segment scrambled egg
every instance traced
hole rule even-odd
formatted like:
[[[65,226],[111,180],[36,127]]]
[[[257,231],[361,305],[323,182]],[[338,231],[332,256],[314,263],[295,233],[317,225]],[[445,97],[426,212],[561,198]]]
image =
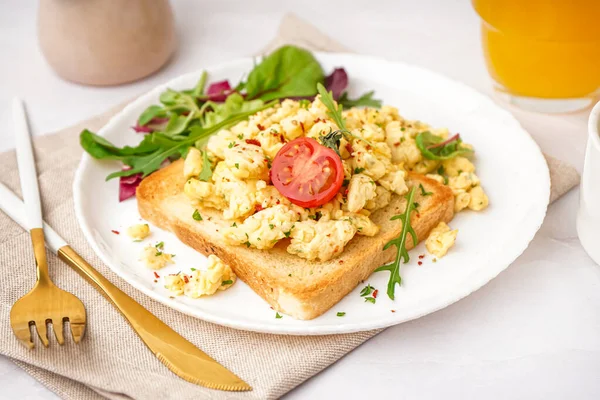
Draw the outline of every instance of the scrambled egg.
[[[184,174],[187,180],[183,190],[197,208],[210,207],[223,211],[223,219],[230,221],[230,227],[220,231],[227,243],[267,250],[284,240],[288,252],[309,260],[328,260],[339,255],[350,240],[356,235],[374,236],[380,230],[369,217],[370,212],[386,207],[390,202],[393,195],[402,195],[409,191],[405,181],[407,172],[424,174],[451,188],[455,197],[455,211],[469,209],[478,211],[487,207],[489,201],[482,189],[473,164],[465,156],[443,161],[424,159],[414,140],[419,132],[428,131],[442,138],[450,137],[447,129],[435,129],[419,121],[409,121],[402,118],[395,107],[384,106],[380,109],[364,108],[350,108],[342,113],[352,137],[340,139],[340,151],[345,178],[344,186],[333,200],[317,208],[306,209],[293,204],[279,193],[270,183],[269,174],[270,163],[285,143],[302,136],[318,139],[323,135],[339,128],[329,116],[327,109],[318,96],[307,106],[301,106],[300,102],[288,99],[210,137],[206,149],[214,171],[210,182],[202,182],[197,177],[202,169],[201,152],[194,148],[189,152],[184,164]]]
[[[430,233],[426,241],[426,247],[429,252],[439,258],[443,257],[447,252],[454,244],[459,230],[451,230],[449,226],[445,222],[440,222]]]
[[[150,234],[150,229],[148,224],[137,224],[131,226],[127,228],[127,232],[128,236],[129,236],[135,240],[142,240],[149,236]]]
[[[168,254],[163,251],[163,247],[162,243],[155,245],[149,245],[144,248],[139,259],[144,262],[147,267],[154,270],[157,270],[162,268],[169,264],[173,264],[172,254]]]
[[[164,277],[165,287],[168,290],[174,295],[184,295],[191,298],[196,298],[211,295],[215,293],[219,290],[226,290],[234,284],[237,278],[228,264],[224,264],[215,254],[208,257],[208,265],[205,270],[195,269],[189,274],[182,272]]]

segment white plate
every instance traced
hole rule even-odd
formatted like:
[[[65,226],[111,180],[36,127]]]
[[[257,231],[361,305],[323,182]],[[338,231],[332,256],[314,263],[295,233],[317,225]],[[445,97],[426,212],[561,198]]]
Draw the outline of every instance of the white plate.
[[[549,172],[544,158],[535,142],[511,115],[497,106],[488,98],[466,86],[418,67],[350,54],[316,54],[326,72],[343,65],[350,77],[350,88],[353,96],[371,89],[388,104],[398,107],[403,117],[422,120],[436,127],[447,127],[453,132],[460,132],[465,141],[475,146],[477,172],[490,199],[490,207],[483,212],[461,212],[451,223],[452,228],[459,229],[458,240],[447,256],[435,263],[429,255],[424,258],[422,267],[417,265],[418,255],[425,253],[423,244],[411,251],[411,261],[402,267],[403,286],[396,289],[396,301],[391,301],[385,294],[389,272],[374,273],[367,282],[380,290],[376,304],[367,303],[359,295],[362,284],[321,317],[308,321],[298,321],[286,316],[276,320],[274,310],[241,281],[228,290],[207,298],[191,299],[183,297],[171,298],[163,287],[162,278],[155,284],[153,272],[145,268],[137,259],[141,249],[148,242],[165,241],[165,251],[176,254],[176,264],[158,272],[163,275],[203,265],[206,258],[180,242],[171,234],[152,227],[152,236],[143,243],[133,243],[125,234],[115,235],[110,230],[122,231],[140,219],[134,199],[118,203],[118,180],[105,182],[105,176],[120,167],[116,162],[99,162],[84,154],[76,174],[74,192],[76,214],[85,236],[97,254],[113,271],[140,291],[178,311],[215,323],[235,328],[262,332],[299,335],[345,333],[386,327],[419,317],[448,306],[483,286],[511,264],[527,247],[544,219],[550,192]],[[141,112],[149,105],[158,102],[159,94],[168,87],[179,89],[193,87],[201,73],[194,72],[175,79],[153,90],[130,104],[98,132],[117,145],[135,145],[142,137],[130,129]],[[207,69],[211,82],[229,78],[234,84],[252,67],[252,59],[244,59]],[[336,312],[346,312],[344,317],[337,317]]]

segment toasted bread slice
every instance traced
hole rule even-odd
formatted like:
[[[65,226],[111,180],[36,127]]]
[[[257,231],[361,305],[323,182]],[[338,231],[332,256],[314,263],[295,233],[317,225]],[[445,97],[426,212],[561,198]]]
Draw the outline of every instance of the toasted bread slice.
[[[171,231],[183,242],[205,255],[214,254],[230,265],[237,275],[276,310],[298,319],[309,320],[321,315],[338,302],[378,267],[395,259],[395,246],[383,251],[384,244],[400,234],[401,222],[397,220],[391,221],[391,217],[404,211],[407,201],[401,196],[394,196],[388,206],[371,214],[371,219],[381,227],[380,232],[374,237],[356,236],[349,242],[341,255],[328,261],[308,261],[285,251],[289,240],[283,240],[271,250],[259,250],[242,246],[232,246],[225,243],[219,231],[229,226],[231,221],[223,220],[220,210],[202,209],[203,221],[195,221],[192,216],[195,208],[183,192],[185,181],[183,174],[183,162],[180,160],[144,179],[137,190],[138,207],[142,217],[160,228]],[[409,186],[422,184],[426,192],[432,195],[423,196],[420,189],[416,191],[415,201],[419,203],[418,212],[412,212],[411,222],[420,242],[440,221],[449,222],[453,216],[454,199],[451,190],[445,186],[422,175],[409,174],[407,182]],[[407,247],[414,247],[409,236]]]

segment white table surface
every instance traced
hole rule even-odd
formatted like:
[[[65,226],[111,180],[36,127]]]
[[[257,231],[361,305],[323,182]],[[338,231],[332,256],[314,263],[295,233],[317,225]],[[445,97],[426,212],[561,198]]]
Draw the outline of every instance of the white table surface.
[[[498,399],[599,399],[600,394],[600,268],[586,254],[580,245],[574,228],[579,190],[575,190],[551,206],[544,225],[526,252],[507,270],[485,287],[451,307],[420,319],[388,329],[289,394],[290,399],[313,398]],[[173,0],[180,38],[179,50],[172,62],[156,75],[137,83],[113,88],[89,88],[62,81],[48,68],[36,44],[36,1],[2,0],[0,7],[0,127],[0,151],[15,147],[11,132],[10,101],[13,96],[23,97],[27,103],[33,131],[37,135],[54,131],[89,117],[171,78],[206,65],[254,53],[271,39],[284,12],[294,11],[354,51],[418,64],[464,82],[483,92],[490,93],[490,82],[483,63],[476,15],[467,0],[387,1],[312,0],[300,2],[278,0],[214,1]],[[581,168],[586,137],[585,120],[589,111],[568,115],[543,117],[511,109],[521,119],[544,151]],[[5,358],[0,357],[0,399],[53,399],[57,397]]]

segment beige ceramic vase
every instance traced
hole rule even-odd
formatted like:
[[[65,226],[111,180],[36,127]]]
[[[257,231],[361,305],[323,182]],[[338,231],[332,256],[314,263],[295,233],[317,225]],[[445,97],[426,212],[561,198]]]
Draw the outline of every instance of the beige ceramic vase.
[[[41,0],[39,5],[38,26],[38,34],[41,50],[48,62],[58,75],[67,80],[88,85],[116,85],[136,80],[149,75],[161,68],[170,58],[176,48],[176,38],[173,14],[168,0]]]

